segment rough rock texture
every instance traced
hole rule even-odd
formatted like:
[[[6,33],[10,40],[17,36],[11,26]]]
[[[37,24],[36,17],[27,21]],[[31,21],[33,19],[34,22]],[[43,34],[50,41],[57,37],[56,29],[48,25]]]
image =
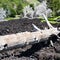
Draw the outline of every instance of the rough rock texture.
[[[55,36],[53,36],[51,37],[54,43],[54,47],[51,47],[49,40],[48,42],[45,42],[37,43],[33,45],[29,45],[25,47],[14,49],[10,50],[12,49],[4,51],[0,51],[0,60],[60,60],[60,40],[57,41],[56,39],[58,38]],[[33,28],[32,23],[33,23],[39,27],[39,28],[44,29],[46,27],[48,27],[46,23],[41,23],[39,19],[32,19],[34,20],[30,19],[19,19],[15,20],[2,22],[0,22],[0,35],[4,35],[9,34],[20,32],[29,31],[37,31]],[[59,24],[55,24],[54,26],[57,27],[55,26],[60,26]]]

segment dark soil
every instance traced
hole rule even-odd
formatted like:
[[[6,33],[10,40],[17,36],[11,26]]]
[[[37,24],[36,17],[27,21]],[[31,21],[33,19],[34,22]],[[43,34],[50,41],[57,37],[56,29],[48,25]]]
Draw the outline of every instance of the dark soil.
[[[1,22],[0,23],[0,35],[4,35],[9,34],[20,32],[31,31],[35,31],[34,26],[33,28],[32,23],[36,24],[36,25],[42,29],[43,29],[43,25],[40,21],[39,19],[32,19],[34,20],[28,19],[18,19],[16,20],[9,21]]]
[[[49,42],[41,42],[31,45],[29,45],[25,47],[15,49],[11,50],[3,51],[0,52],[0,60],[60,60],[60,40],[58,41],[57,42],[57,37],[55,36],[53,36],[51,37],[54,42],[54,47],[51,46]],[[42,23],[41,24],[40,19],[19,19],[15,20],[2,22],[0,22],[0,35],[4,35],[16,33],[21,32],[29,31],[33,32],[31,31],[36,31],[36,29],[34,29],[33,25],[32,27],[32,23],[33,23],[41,29],[44,29],[45,27],[49,28],[48,27],[46,23]],[[53,26],[57,27],[60,26],[60,24],[54,24]]]

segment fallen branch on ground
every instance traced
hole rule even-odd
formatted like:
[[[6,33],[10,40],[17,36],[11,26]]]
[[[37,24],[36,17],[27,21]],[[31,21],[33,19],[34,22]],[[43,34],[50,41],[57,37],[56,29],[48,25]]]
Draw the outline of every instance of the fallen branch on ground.
[[[49,37],[53,34],[57,36],[59,39],[58,35],[60,32],[57,28],[55,28],[50,24],[48,20],[45,16],[46,15],[43,15],[50,29],[41,30],[36,26],[33,24],[31,25],[33,25],[36,30],[37,28],[37,31],[35,32],[26,32],[28,31],[19,33],[9,35],[1,36],[0,37],[0,50],[3,50],[5,45],[7,45],[7,47],[9,47],[14,46],[19,44],[22,45],[34,44],[36,42],[46,41]],[[53,47],[53,43],[51,39],[51,44]]]

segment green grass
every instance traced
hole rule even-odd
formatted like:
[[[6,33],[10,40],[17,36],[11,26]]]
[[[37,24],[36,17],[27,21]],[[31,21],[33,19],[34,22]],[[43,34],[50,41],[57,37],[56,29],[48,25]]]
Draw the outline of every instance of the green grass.
[[[60,16],[56,17],[55,16],[54,20],[58,20],[56,19],[60,18]]]
[[[60,19],[60,16],[57,17],[49,18],[47,19],[50,21],[56,21],[59,17]]]
[[[29,4],[40,3],[36,0],[30,0],[32,1],[29,0]]]
[[[60,22],[53,21],[49,21],[50,23],[54,24],[58,23],[56,24],[60,24]],[[41,20],[41,22],[47,22],[45,20]]]
[[[57,24],[55,23],[60,24],[60,22],[57,22],[57,19],[60,18],[60,16],[56,17],[48,18],[49,22],[53,24]],[[46,21],[42,19],[41,22],[46,22]]]
[[[12,18],[14,17],[5,18],[5,20],[9,20],[20,19],[20,15],[16,15],[16,17]]]
[[[48,17],[49,22],[53,24],[57,24],[55,23],[60,24],[60,22],[55,21],[59,18],[60,18],[60,16],[57,17],[49,18]],[[46,22],[46,21],[42,19],[41,22]]]

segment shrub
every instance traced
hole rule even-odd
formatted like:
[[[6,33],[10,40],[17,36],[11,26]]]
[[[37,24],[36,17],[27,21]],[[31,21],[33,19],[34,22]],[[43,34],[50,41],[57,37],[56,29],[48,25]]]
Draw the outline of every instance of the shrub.
[[[11,17],[15,17],[16,13],[17,14],[15,9],[11,8],[9,8],[10,14],[9,16]]]

